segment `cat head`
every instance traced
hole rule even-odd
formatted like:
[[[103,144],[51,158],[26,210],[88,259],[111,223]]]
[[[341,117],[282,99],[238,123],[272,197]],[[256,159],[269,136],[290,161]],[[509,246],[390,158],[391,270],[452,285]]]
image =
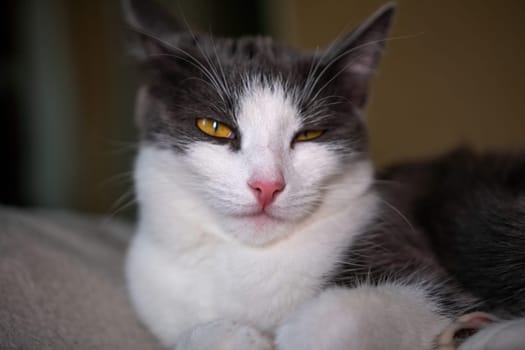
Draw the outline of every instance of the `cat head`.
[[[173,206],[173,213],[182,211],[206,213],[199,225],[226,237],[251,245],[264,245],[292,234],[295,228],[317,214],[349,205],[370,187],[371,170],[367,155],[367,137],[363,114],[368,94],[368,87],[382,53],[394,10],[391,4],[384,6],[354,31],[338,39],[324,50],[312,52],[291,49],[264,37],[221,38],[192,33],[161,11],[150,1],[129,0],[124,2],[126,18],[136,44],[133,49],[144,72],[142,85],[137,98],[136,116],[141,136],[141,146],[136,175],[138,197],[142,211],[156,216],[154,207]]]

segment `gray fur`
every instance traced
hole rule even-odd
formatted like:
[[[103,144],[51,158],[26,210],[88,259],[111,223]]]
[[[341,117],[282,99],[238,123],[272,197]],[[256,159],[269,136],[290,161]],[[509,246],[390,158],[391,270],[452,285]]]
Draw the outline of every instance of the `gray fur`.
[[[466,149],[460,149],[435,159],[397,165],[379,174],[376,186],[382,197],[382,210],[375,223],[369,226],[348,251],[344,260],[331,282],[339,285],[354,286],[365,281],[376,283],[387,280],[426,285],[446,312],[455,317],[467,312],[482,311],[492,313],[504,318],[525,317],[525,152],[491,153],[480,155]]]

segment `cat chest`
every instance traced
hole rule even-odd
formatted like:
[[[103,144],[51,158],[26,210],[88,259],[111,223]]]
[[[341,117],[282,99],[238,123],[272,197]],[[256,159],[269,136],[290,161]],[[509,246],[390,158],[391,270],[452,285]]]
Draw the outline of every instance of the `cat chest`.
[[[323,284],[323,279],[333,267],[339,256],[341,244],[322,244],[306,240],[302,242],[291,241],[289,246],[281,245],[275,250],[248,250],[232,245],[212,246],[178,250],[176,244],[170,247],[153,241],[148,234],[138,234],[135,238],[129,252],[127,263],[127,271],[130,294],[139,314],[155,333],[168,339],[193,326],[219,319],[228,319],[253,325],[262,330],[271,332],[287,316],[300,305],[314,296],[319,292]]]
[[[181,260],[174,268],[173,276],[177,278],[177,284],[184,287],[177,290],[178,297],[186,304],[195,305],[195,311],[203,319],[227,318],[255,325],[264,330],[271,330],[288,314],[300,304],[314,295],[319,289],[322,282],[322,274],[302,269],[298,261],[293,262],[277,256],[247,256],[246,254],[225,251],[212,255],[207,255],[205,259],[190,267]]]

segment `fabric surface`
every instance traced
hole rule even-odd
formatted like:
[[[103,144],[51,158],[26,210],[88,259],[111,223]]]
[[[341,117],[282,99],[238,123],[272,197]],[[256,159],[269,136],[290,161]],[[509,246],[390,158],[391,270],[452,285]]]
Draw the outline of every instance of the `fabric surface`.
[[[123,262],[127,242],[132,232],[131,226],[118,221],[63,212],[35,211],[23,211],[10,208],[0,207],[0,349],[36,349],[40,350],[81,349],[144,349],[153,350],[162,348],[137,320],[127,298],[123,274]]]
[[[161,350],[161,346],[154,338],[138,321],[127,298],[123,270],[123,264],[126,247],[132,232],[131,226],[119,221],[64,212],[40,211],[24,211],[11,208],[0,207],[0,350],[51,350],[94,349]],[[521,319],[488,327],[477,334],[459,348],[464,349],[523,349],[525,320]]]

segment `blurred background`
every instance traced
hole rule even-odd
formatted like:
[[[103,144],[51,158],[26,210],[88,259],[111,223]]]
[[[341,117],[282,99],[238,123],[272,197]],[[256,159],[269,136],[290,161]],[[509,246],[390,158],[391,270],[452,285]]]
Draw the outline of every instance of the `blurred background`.
[[[133,215],[131,173],[136,141],[132,112],[136,80],[133,63],[123,46],[123,31],[118,1],[96,0],[3,0],[0,10],[0,162],[0,203],[8,205],[70,208],[81,211],[114,215]],[[399,10],[385,56],[376,77],[368,112],[372,157],[379,168],[398,161],[435,155],[459,145],[469,145],[480,150],[525,148],[525,23],[522,18],[525,11],[525,1],[425,0],[398,0]],[[160,1],[175,14],[183,14],[194,30],[211,31],[216,35],[237,36],[245,34],[271,35],[283,42],[302,48],[322,47],[364,19],[384,2],[380,0],[315,1],[311,0],[194,0],[168,1]]]

